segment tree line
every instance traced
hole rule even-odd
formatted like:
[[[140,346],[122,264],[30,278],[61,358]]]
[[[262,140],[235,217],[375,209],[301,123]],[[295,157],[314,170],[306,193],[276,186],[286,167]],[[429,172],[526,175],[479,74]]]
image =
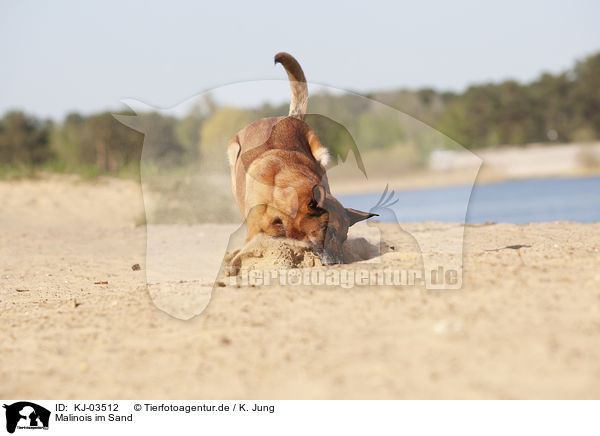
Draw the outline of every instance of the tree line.
[[[461,93],[441,92],[432,89],[385,91],[368,94],[369,98],[387,104],[424,122],[470,149],[510,144],[594,141],[600,139],[600,52],[576,63],[573,68],[559,74],[544,73],[535,81],[525,84],[510,80],[501,83],[474,85]],[[117,174],[138,168],[144,142],[144,134],[123,125],[109,111],[87,116],[76,113],[69,114],[60,122],[47,121],[19,111],[9,111],[0,120],[0,171],[8,172],[16,168],[33,169],[37,168],[73,172],[87,171],[92,174]],[[287,114],[287,105],[272,106],[268,104],[248,109],[220,106],[208,98],[187,115],[179,118],[153,113],[139,114],[137,121],[146,135],[152,134],[152,141],[146,141],[145,156],[175,164],[183,163],[192,159],[206,159],[214,153],[224,152],[226,142],[240,127],[260,117]],[[391,146],[390,137],[401,138],[406,127],[393,120],[381,117],[367,99],[358,105],[346,95],[319,94],[311,97],[309,109],[316,113],[325,106],[341,114],[342,122],[360,137],[362,149],[384,149]],[[344,148],[347,135],[327,130],[327,124],[313,118],[314,127],[324,143],[334,150]]]

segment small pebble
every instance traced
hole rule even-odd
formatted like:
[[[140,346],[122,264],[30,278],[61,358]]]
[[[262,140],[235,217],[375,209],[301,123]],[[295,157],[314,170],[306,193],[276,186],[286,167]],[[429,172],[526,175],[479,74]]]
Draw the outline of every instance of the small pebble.
[[[131,267],[133,271],[137,271],[141,270],[141,266],[138,264],[133,264],[135,265],[131,265],[133,266]]]

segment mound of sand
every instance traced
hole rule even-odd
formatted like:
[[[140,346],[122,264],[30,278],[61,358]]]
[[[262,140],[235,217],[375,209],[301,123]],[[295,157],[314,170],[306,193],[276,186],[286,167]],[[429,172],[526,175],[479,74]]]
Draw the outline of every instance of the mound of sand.
[[[308,267],[323,266],[322,262],[318,255],[314,253],[307,243],[295,240],[284,238],[275,238],[267,236],[263,234],[259,234],[242,248],[227,255],[225,259],[228,265],[227,275],[237,275],[241,269],[250,271],[256,269],[266,270],[277,269],[304,268]]]
[[[324,265],[321,259],[310,247],[307,243],[291,239],[270,237],[263,234],[259,234],[242,248],[233,251],[225,256],[226,266],[226,275],[237,275],[241,269],[249,271],[257,269],[263,270],[320,267]],[[379,256],[391,249],[384,243],[379,246],[362,237],[350,238],[344,243],[343,250],[345,263],[353,263],[368,260]]]

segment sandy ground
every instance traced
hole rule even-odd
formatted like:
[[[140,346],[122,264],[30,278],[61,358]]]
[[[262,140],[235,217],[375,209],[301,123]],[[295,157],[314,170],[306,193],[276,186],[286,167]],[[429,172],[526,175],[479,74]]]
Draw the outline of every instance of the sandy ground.
[[[132,182],[110,180],[88,183],[65,177],[54,177],[36,181],[0,182],[0,334],[0,397],[17,399],[72,398],[600,398],[600,224],[554,223],[523,225],[492,224],[465,228],[464,285],[460,291],[427,291],[422,286],[333,288],[329,287],[218,287],[203,314],[185,322],[168,315],[153,304],[145,285],[146,228],[133,225],[144,211],[139,186]],[[398,241],[396,251],[378,258],[385,265],[419,268],[422,258],[415,244],[399,228],[384,224],[386,239]],[[437,241],[451,224],[421,223],[403,226]],[[229,232],[230,227],[205,227],[209,232]],[[175,237],[189,225],[167,229]],[[523,248],[493,250],[516,244],[531,245]],[[141,271],[132,270],[133,264],[141,264]]]

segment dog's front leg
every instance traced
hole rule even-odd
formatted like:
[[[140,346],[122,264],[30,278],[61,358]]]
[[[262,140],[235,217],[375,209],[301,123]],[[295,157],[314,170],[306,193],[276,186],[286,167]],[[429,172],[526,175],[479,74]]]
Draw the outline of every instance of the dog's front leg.
[[[246,219],[247,235],[245,242],[247,243],[260,233],[264,232],[264,228],[265,214],[267,209],[267,205],[259,205],[252,208],[249,213]]]
[[[262,233],[272,237],[286,237],[286,231],[284,223],[285,218],[282,213],[275,208],[269,205],[258,205],[251,209],[246,219],[247,234],[246,243],[252,240],[258,234]]]

